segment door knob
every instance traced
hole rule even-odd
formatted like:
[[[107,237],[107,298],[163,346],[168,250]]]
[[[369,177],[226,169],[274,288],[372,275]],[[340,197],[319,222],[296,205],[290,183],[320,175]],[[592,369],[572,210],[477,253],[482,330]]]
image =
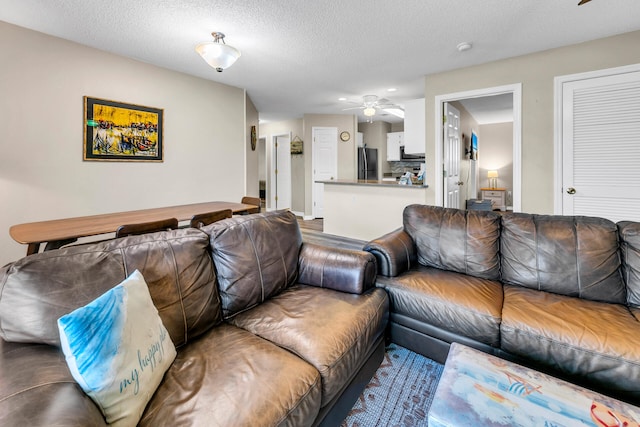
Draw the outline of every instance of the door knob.
[[[334,178],[335,177],[331,176],[330,180],[334,180]]]
[[[571,195],[576,193],[576,189],[572,187],[569,187],[567,190],[567,194],[571,194]]]
[[[460,186],[464,185],[464,182],[462,181],[458,181],[456,184]]]

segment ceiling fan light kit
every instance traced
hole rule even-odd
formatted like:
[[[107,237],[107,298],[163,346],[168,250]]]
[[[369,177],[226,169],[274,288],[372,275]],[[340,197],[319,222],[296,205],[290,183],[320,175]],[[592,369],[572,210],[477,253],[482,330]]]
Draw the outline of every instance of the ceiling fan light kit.
[[[197,45],[195,49],[206,62],[217,71],[220,72],[234,64],[241,55],[241,53],[238,49],[226,44],[224,40],[225,36],[222,32],[211,32],[214,39],[212,42],[204,42]]]
[[[361,105],[357,107],[344,108],[343,111],[360,109],[368,120],[368,122],[372,122],[372,117],[376,115],[377,110],[382,110],[398,117],[404,118],[404,110],[399,106],[384,98],[380,99],[377,95],[364,95],[363,100]]]

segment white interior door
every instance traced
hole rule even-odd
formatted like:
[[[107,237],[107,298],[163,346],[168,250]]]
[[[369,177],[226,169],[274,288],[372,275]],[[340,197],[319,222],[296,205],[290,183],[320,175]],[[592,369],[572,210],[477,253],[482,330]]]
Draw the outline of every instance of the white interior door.
[[[562,90],[562,214],[606,217],[612,221],[627,220],[640,221],[640,71],[563,82]]]
[[[453,107],[448,103],[444,103],[444,114],[443,139],[444,145],[443,150],[444,174],[444,207],[455,208],[460,208],[460,186],[464,184],[460,179],[460,160],[461,148],[460,113],[457,109]]]
[[[315,182],[334,180],[337,178],[337,147],[338,129],[334,128],[312,127],[313,153],[313,193],[312,197],[313,201],[313,216],[316,218],[324,218],[324,204],[323,200],[324,184]]]
[[[282,209],[291,208],[291,165],[290,144],[291,138],[290,134],[273,135],[273,143],[274,155],[272,156],[273,162],[272,170],[271,201],[271,206],[275,209]]]

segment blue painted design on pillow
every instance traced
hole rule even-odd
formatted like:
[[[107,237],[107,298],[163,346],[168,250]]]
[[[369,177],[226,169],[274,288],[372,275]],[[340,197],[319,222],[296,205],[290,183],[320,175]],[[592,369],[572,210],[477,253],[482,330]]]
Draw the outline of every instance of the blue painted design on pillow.
[[[89,389],[94,390],[100,388],[105,378],[108,378],[120,345],[126,320],[126,305],[127,291],[124,285],[120,284],[90,303],[59,319],[60,326],[64,328],[69,346],[76,359],[76,368]]]
[[[138,423],[145,408],[176,356],[175,348],[153,302],[147,285],[141,273],[136,270],[120,284],[86,305],[58,319],[61,345],[71,374],[85,392],[99,406],[107,422],[114,427],[134,426]]]

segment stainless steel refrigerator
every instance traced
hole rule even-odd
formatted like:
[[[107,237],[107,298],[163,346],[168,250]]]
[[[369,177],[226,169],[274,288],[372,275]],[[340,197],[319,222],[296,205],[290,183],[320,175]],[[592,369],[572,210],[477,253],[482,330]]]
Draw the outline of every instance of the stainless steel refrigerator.
[[[365,148],[358,148],[358,179],[365,180],[378,180],[377,167],[377,149]]]

